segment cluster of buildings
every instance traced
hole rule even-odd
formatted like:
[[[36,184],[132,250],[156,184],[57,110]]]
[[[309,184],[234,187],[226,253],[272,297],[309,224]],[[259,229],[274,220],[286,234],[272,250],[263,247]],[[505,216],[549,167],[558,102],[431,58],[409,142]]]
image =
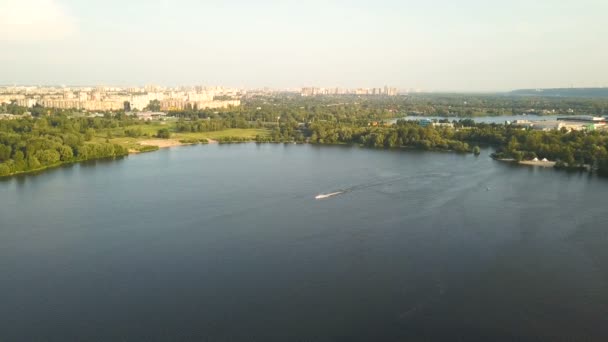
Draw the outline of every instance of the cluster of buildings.
[[[155,112],[146,111],[142,112],[130,113],[130,114],[135,116],[136,117],[140,120],[147,121],[153,121],[155,120],[160,121],[165,119],[167,115],[167,113],[161,112]]]
[[[302,88],[300,92],[301,96],[332,95],[368,95],[391,96],[395,96],[399,93],[397,88],[385,86],[384,88],[358,88],[354,89],[338,88],[328,88],[308,87]]]
[[[548,131],[565,129],[568,131],[583,131],[604,130],[608,130],[608,117],[580,116],[565,116],[563,117],[558,117],[554,120],[517,120],[510,122],[506,120],[506,124],[534,130],[544,131]],[[421,127],[425,127],[429,126],[436,127],[442,127],[453,128],[454,124],[451,122],[439,122],[435,119],[421,118],[423,119],[416,120]]]
[[[153,101],[158,101],[163,111],[179,110],[188,109],[223,108],[240,105],[240,98],[244,93],[239,89],[219,87],[189,87],[169,88],[154,86],[136,87],[36,87],[14,86],[16,87],[0,87],[0,103],[8,103],[15,102],[17,105],[30,108],[36,105],[51,108],[85,110],[89,111],[144,110]]]
[[[418,122],[421,127],[425,127],[429,126],[436,127],[441,127],[454,128],[454,124],[450,122],[438,122],[430,119],[424,118],[418,121]]]
[[[608,121],[608,118],[603,117],[583,116],[567,116],[565,117],[559,117],[555,120],[538,120],[534,121],[526,120],[516,120],[510,124],[522,127],[529,128],[536,130],[545,131],[558,130],[565,129],[569,131],[582,131],[603,130],[608,129],[606,125]]]

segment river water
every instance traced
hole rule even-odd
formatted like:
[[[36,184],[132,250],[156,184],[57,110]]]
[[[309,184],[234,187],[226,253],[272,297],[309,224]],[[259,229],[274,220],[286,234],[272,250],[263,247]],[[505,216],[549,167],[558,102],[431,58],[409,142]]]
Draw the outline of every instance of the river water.
[[[374,150],[351,147],[241,144],[180,147],[131,156],[122,160],[77,164],[34,175],[0,180],[0,341],[441,341],[604,341],[608,339],[608,181],[591,176],[532,167],[515,167],[491,160],[487,149],[479,156],[443,153]],[[314,196],[336,192],[343,192],[319,201]]]
[[[390,122],[394,123],[400,120],[416,121],[421,119],[440,120],[449,120],[449,122],[461,120],[466,119],[470,119],[478,123],[499,124],[503,124],[508,121],[509,122],[513,122],[517,120],[540,121],[552,121],[557,120],[558,117],[565,117],[569,115],[555,116],[557,115],[545,115],[541,116],[537,115],[512,115],[506,116],[489,116],[467,117],[456,117],[426,116],[406,116],[402,118],[398,119],[391,120]]]

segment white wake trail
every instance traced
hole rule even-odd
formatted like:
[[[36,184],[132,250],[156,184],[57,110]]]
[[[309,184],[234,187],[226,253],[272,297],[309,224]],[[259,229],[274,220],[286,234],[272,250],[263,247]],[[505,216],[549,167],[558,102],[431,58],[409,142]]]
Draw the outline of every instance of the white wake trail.
[[[326,199],[344,193],[343,191],[337,191],[339,192],[335,192],[326,194],[320,194],[316,196],[315,197],[316,200]]]

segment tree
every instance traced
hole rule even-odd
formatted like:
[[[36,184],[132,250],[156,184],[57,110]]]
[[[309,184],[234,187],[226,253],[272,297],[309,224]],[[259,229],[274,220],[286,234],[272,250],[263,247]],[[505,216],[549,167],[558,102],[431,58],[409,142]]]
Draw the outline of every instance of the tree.
[[[60,161],[60,155],[58,151],[48,149],[46,150],[41,150],[36,152],[35,156],[42,165],[52,165]]]
[[[47,112],[45,108],[38,104],[35,104],[31,109],[30,111],[32,116],[37,117],[39,117],[45,115]]]
[[[158,130],[157,135],[158,138],[165,139],[169,139],[171,134],[170,135],[170,131],[166,128],[165,128]]]
[[[10,146],[7,146],[0,143],[0,163],[9,159],[11,155],[12,149]]]
[[[73,151],[71,147],[65,145],[58,148],[58,151],[60,155],[60,160],[66,162],[66,161],[70,161],[73,157]]]
[[[384,141],[385,139],[383,134],[381,133],[375,133],[374,136],[375,134],[374,140],[373,147],[384,147]]]
[[[95,130],[91,128],[88,128],[85,132],[85,141],[91,141],[93,138],[95,134]]]
[[[479,146],[475,146],[473,149],[473,152],[475,156],[479,156],[481,152],[480,148]]]
[[[125,135],[127,135],[129,137],[138,137],[143,135],[143,130],[139,127],[131,129],[126,129],[125,131]]]
[[[514,159],[518,162],[523,160],[523,153],[518,151],[515,151],[511,153]]]
[[[151,100],[145,109],[147,110],[156,112],[161,110],[160,100]]]
[[[39,161],[35,156],[31,155],[27,157],[27,168],[28,170],[32,170],[40,168],[41,165]]]
[[[386,137],[385,146],[385,147],[389,148],[393,148],[398,146],[398,142],[399,138],[397,132],[393,131]]]
[[[19,150],[15,152],[13,158],[15,165],[15,171],[24,171],[26,168],[26,164],[25,157],[22,151]]]
[[[0,165],[0,176],[5,176],[10,174],[11,172],[10,168],[5,164],[3,163],[1,164]]]
[[[506,150],[510,153],[515,153],[519,147],[519,143],[516,137],[514,136],[512,136],[507,146],[506,145]]]

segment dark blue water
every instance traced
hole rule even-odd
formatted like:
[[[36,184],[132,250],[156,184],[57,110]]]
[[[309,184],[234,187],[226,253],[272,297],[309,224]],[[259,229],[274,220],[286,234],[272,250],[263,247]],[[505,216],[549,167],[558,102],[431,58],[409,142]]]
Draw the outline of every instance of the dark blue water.
[[[184,147],[132,156],[123,160],[74,165],[35,175],[0,181],[0,341],[513,341],[603,341],[608,339],[608,181],[581,174],[529,167],[514,167],[491,160],[485,150],[482,156],[297,145],[263,145],[248,144]],[[313,200],[316,195],[342,190],[346,193],[324,200]]]

